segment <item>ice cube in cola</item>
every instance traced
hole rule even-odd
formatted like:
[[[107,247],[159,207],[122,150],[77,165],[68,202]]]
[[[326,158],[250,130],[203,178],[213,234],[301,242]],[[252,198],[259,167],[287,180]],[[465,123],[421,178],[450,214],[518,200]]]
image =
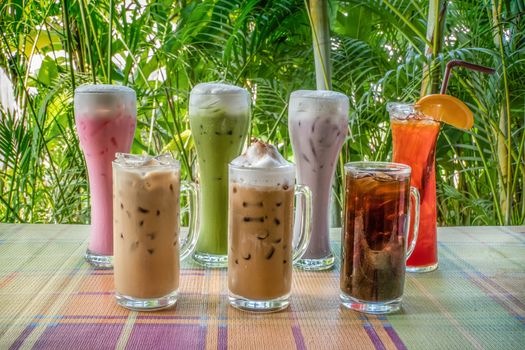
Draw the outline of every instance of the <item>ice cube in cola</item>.
[[[408,202],[410,194],[410,180],[407,176],[398,178],[385,173],[379,172],[372,174],[355,174],[347,171],[346,178],[346,190],[345,219],[343,231],[341,289],[345,294],[359,300],[375,302],[394,300],[401,297],[403,293],[405,269],[405,246]]]

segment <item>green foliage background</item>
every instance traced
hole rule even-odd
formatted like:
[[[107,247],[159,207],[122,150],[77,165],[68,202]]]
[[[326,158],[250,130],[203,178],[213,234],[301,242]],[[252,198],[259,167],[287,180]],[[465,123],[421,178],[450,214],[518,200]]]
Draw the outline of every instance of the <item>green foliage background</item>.
[[[74,88],[84,83],[111,83],[132,86],[138,93],[138,126],[132,151],[154,153],[169,151],[182,160],[184,177],[190,177],[195,157],[187,116],[187,97],[192,87],[199,82],[222,80],[246,87],[252,92],[254,102],[251,134],[278,145],[288,159],[293,160],[287,129],[287,99],[293,89],[315,89],[311,31],[304,0],[159,0],[125,1],[103,0],[43,1],[0,0],[0,67],[13,82],[15,109],[0,104],[0,221],[5,222],[41,222],[60,223],[89,222],[89,195],[86,169],[75,131],[72,101]],[[443,225],[523,224],[525,216],[525,73],[525,3],[521,0],[457,0],[448,2],[444,25],[438,37],[443,46],[426,55],[429,10],[440,4],[441,0],[385,0],[337,1],[329,0],[331,18],[333,89],[348,94],[351,102],[349,136],[342,153],[335,186],[336,199],[341,197],[341,169],[344,162],[354,160],[390,160],[391,144],[388,116],[385,107],[387,101],[415,101],[419,96],[426,66],[431,67],[431,75],[440,76],[447,60],[458,58],[497,68],[497,74],[489,76],[459,70],[454,73],[448,92],[466,102],[475,113],[476,127],[468,133],[444,126],[439,139],[437,155],[439,223]],[[39,59],[43,61],[38,69],[31,69]],[[9,88],[4,82],[0,89]]]

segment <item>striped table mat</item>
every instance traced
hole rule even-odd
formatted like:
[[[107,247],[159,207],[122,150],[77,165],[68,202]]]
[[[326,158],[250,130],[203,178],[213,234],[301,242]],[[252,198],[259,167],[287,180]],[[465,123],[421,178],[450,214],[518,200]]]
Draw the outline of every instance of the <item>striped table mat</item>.
[[[22,225],[0,224],[0,349],[227,349],[467,349],[525,349],[525,227],[468,227],[439,229],[439,271],[419,275],[408,274],[402,312],[384,317],[360,314],[340,307],[338,296],[338,270],[318,273],[295,271],[290,309],[276,314],[256,315],[241,312],[228,306],[226,270],[204,270],[190,262],[186,263],[181,276],[181,297],[175,309],[151,313],[128,311],[117,306],[114,301],[112,271],[93,271],[83,260],[89,227],[81,225]],[[334,241],[334,249],[339,250],[339,243]]]

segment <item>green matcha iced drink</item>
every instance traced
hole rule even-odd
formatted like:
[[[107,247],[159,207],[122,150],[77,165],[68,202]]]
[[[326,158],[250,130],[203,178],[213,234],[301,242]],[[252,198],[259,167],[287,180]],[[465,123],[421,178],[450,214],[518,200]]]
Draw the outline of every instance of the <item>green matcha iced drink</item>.
[[[209,267],[225,267],[227,263],[228,194],[228,163],[239,155],[245,142],[248,131],[250,119],[250,98],[246,89],[221,83],[203,83],[195,86],[191,91],[189,109],[190,125],[196,148],[199,168],[200,198],[200,233],[194,257],[197,262]]]

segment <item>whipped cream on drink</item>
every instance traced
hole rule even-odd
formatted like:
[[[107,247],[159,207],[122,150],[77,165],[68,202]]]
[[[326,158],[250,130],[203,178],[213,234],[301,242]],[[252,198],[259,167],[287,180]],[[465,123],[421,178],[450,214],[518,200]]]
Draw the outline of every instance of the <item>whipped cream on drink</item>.
[[[290,185],[294,183],[294,178],[289,182],[289,175],[295,172],[293,164],[285,160],[274,145],[269,144],[256,140],[248,148],[243,154],[232,161],[232,165],[245,168],[264,168],[268,170],[263,173],[246,171],[241,171],[237,174],[235,174],[233,180],[237,182],[257,186],[271,186]]]
[[[276,147],[270,144],[263,143],[257,139],[243,154],[232,161],[231,164],[247,167],[268,168],[272,168],[290,165],[290,163],[286,161],[278,151]]]
[[[230,165],[229,214],[229,242],[228,271],[230,296],[256,300],[269,300],[286,296],[290,293],[292,268],[292,239],[294,184],[295,174],[294,165],[286,161],[274,146],[256,140],[243,154],[232,161]]]

